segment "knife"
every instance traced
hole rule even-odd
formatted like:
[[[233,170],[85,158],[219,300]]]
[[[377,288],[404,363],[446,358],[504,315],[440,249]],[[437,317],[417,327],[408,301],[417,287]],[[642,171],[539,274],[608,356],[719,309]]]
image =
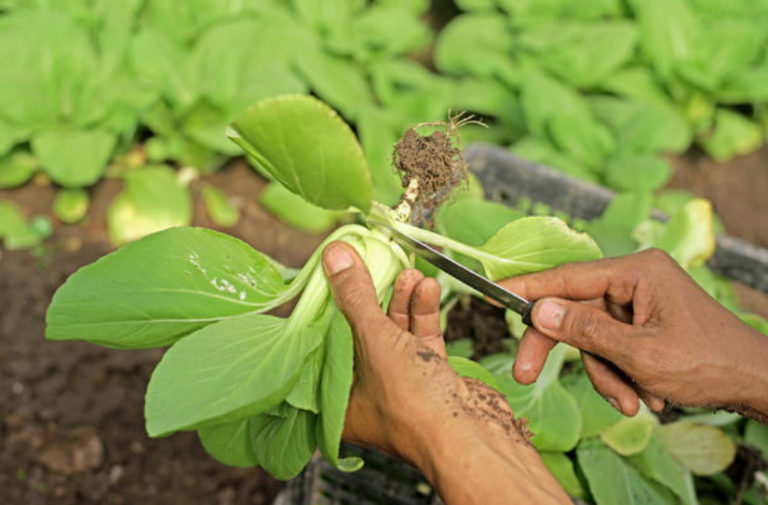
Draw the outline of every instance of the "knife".
[[[444,255],[429,245],[395,228],[390,224],[376,220],[371,223],[379,227],[386,229],[394,241],[422,258],[444,272],[522,316],[523,323],[532,327],[531,312],[535,302],[526,299],[508,290]]]

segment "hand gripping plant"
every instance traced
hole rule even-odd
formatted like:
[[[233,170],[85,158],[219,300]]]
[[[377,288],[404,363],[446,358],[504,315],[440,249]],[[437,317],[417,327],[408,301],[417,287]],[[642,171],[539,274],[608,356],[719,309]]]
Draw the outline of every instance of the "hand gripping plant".
[[[353,374],[353,342],[350,328],[333,303],[320,263],[322,245],[296,274],[236,238],[207,229],[183,227],[159,232],[127,245],[77,272],[57,291],[48,310],[46,337],[52,340],[81,339],[112,348],[137,349],[170,346],[151,377],[146,394],[145,411],[147,433],[154,438],[185,430],[196,430],[204,447],[214,458],[233,466],[261,466],[279,479],[289,479],[301,471],[317,447],[331,463],[346,471],[362,466],[360,458],[340,458],[339,447]],[[364,154],[351,129],[326,104],[307,96],[285,96],[258,102],[232,125],[230,136],[267,175],[316,206],[361,214],[363,223],[376,218],[404,230],[426,242],[471,259],[493,280],[543,269],[565,262],[598,258],[601,252],[588,236],[574,232],[561,221],[550,217],[524,217],[505,224],[483,246],[475,247],[409,224],[412,204],[434,209],[442,186],[458,183],[466,174],[455,137],[455,122],[426,137],[410,129],[397,146],[397,166],[405,172],[406,197],[394,211],[372,200],[373,187]],[[355,247],[369,267],[379,298],[383,301],[398,272],[415,264],[413,259],[380,230],[359,224],[347,224],[332,232],[325,241],[343,240]],[[265,314],[301,294],[291,315],[284,319]]]

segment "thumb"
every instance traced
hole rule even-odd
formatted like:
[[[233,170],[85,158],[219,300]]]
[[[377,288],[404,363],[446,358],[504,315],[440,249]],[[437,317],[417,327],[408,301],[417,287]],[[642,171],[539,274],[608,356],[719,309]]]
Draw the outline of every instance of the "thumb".
[[[536,302],[531,315],[532,321],[536,329],[547,336],[559,341],[565,342],[581,349],[604,357],[612,361],[628,350],[632,343],[627,339],[635,329],[631,326],[616,319],[606,312],[592,306],[577,302],[554,298],[545,298]]]
[[[379,304],[371,277],[366,265],[352,246],[342,241],[334,241],[325,248],[323,255],[323,267],[328,279],[333,298],[337,306],[344,315],[356,333],[365,334],[366,328],[373,327],[385,328],[389,320],[384,314]]]

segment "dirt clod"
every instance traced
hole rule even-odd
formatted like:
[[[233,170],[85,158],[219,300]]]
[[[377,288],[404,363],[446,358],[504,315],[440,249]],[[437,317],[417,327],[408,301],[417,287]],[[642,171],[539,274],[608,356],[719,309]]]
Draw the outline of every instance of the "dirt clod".
[[[459,130],[461,126],[474,120],[470,117],[464,117],[460,114],[453,117],[447,122],[423,123],[407,130],[401,139],[394,146],[393,161],[402,180],[403,188],[409,188],[414,178],[418,183],[418,195],[412,207],[414,222],[431,221],[434,212],[468,176],[467,166],[462,154]],[[433,133],[426,134],[420,133],[421,128],[430,128]]]

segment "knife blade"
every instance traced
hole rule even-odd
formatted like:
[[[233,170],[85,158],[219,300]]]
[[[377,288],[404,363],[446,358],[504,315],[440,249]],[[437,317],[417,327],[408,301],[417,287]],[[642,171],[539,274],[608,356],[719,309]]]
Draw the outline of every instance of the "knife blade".
[[[375,221],[371,223],[385,229],[395,241],[447,274],[464,283],[522,316],[524,324],[532,326],[530,316],[535,301],[530,301],[504,288],[496,283],[466,267],[446,256],[429,245],[384,222]]]

